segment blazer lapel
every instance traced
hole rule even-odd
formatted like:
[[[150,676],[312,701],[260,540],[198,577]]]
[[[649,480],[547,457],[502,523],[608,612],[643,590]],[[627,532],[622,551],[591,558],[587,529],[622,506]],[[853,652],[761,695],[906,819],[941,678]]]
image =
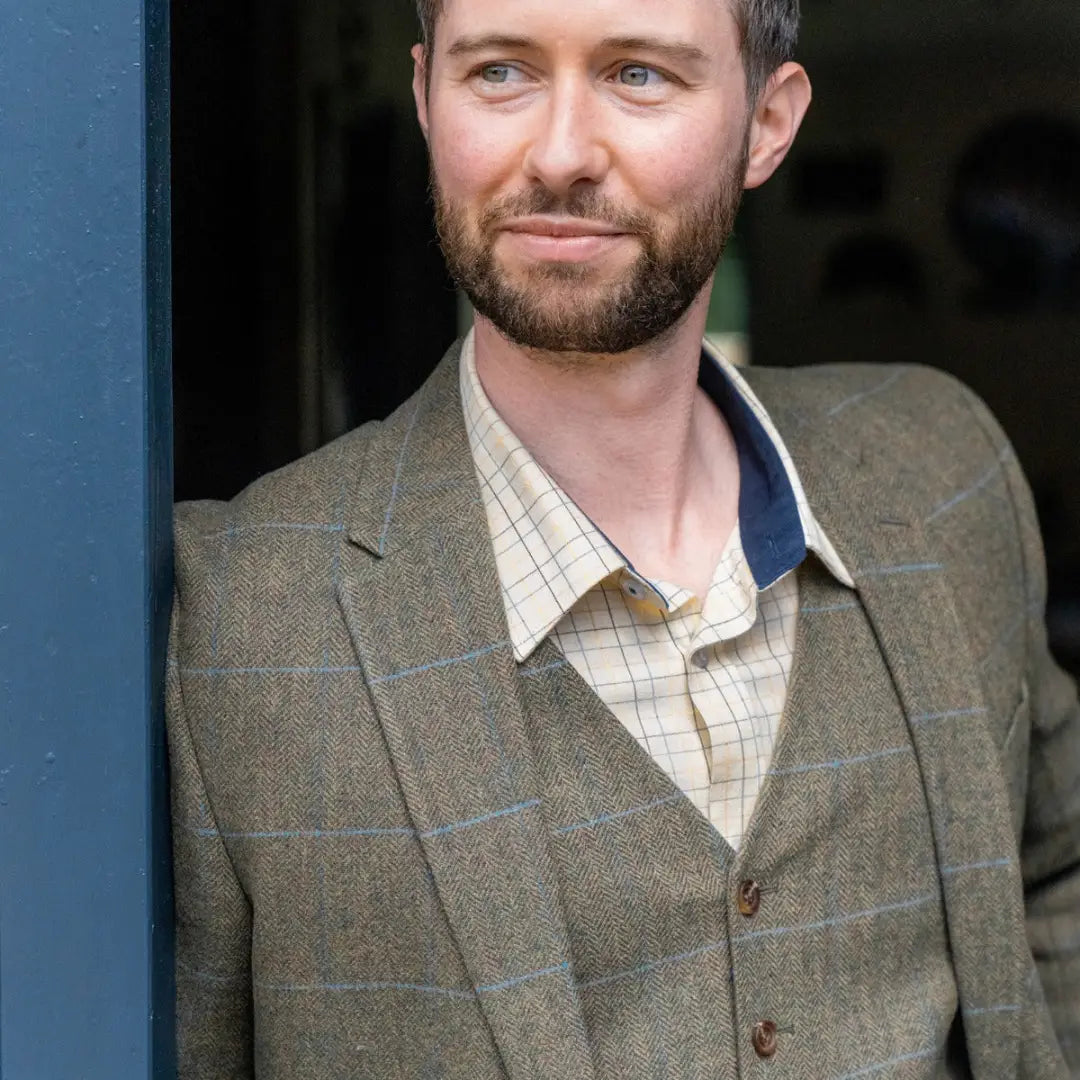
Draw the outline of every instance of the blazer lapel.
[[[814,512],[855,579],[905,711],[923,779],[934,834],[953,959],[972,1071],[978,1080],[1015,1075],[1026,970],[1023,894],[1005,784],[987,724],[981,688],[943,567],[939,564],[923,533],[917,499],[919,476],[909,474],[899,454],[891,458],[879,426],[872,444],[854,417],[844,425],[830,422],[828,402],[812,402],[824,376],[812,375],[801,378],[798,411],[792,407],[795,374],[779,370],[751,372],[751,379],[792,454]]]
[[[338,594],[402,790],[450,924],[511,1080],[556,1080],[593,1077],[582,1013],[569,964],[569,943],[558,899],[543,810],[517,691],[517,678],[486,521],[461,411],[455,347],[420,393],[373,434],[363,479],[356,477],[347,504],[348,543],[340,570]]]

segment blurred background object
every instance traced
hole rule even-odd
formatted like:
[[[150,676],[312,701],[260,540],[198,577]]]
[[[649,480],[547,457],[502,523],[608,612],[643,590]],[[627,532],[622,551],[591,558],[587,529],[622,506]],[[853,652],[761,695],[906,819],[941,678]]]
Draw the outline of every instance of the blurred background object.
[[[1029,312],[1040,308],[1067,311],[1080,303],[1080,125],[1050,116],[1031,114],[1004,120],[977,137],[962,157],[956,173],[949,213],[954,238],[981,279],[972,294],[970,306],[974,312]]]
[[[801,56],[815,84],[815,102],[790,160],[767,186],[749,195],[713,295],[708,332],[734,360],[785,366],[850,361],[925,363],[955,373],[987,401],[1011,437],[1034,489],[1044,532],[1051,583],[1050,625],[1055,649],[1063,663],[1080,673],[1080,359],[1080,81],[1080,5],[1074,0],[942,4],[939,0],[868,4],[863,0],[805,0]],[[254,478],[368,419],[385,416],[423,381],[468,317],[442,267],[428,204],[426,152],[412,112],[410,47],[417,37],[412,0],[178,0],[173,6],[173,146],[177,497],[229,497]]]

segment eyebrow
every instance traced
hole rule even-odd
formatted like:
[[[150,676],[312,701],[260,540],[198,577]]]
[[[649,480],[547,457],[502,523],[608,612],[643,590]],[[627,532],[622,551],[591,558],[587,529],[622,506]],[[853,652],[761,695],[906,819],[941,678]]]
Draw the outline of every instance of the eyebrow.
[[[664,56],[672,60],[695,64],[706,63],[709,59],[708,54],[692,43],[655,38],[630,36],[628,37],[610,37],[603,40],[601,47],[604,51],[621,52],[648,52]]]
[[[448,54],[451,58],[471,55],[482,52],[496,50],[515,50],[535,48],[535,42],[528,38],[502,34],[490,34],[475,36],[464,36],[455,40],[448,50]]]
[[[696,45],[686,42],[647,37],[622,36],[605,38],[600,44],[600,50],[608,52],[647,52],[666,57],[671,61],[693,64],[701,64],[708,61],[708,55]],[[488,51],[537,49],[537,43],[528,37],[500,34],[459,37],[448,49],[448,56],[453,57],[468,56]]]

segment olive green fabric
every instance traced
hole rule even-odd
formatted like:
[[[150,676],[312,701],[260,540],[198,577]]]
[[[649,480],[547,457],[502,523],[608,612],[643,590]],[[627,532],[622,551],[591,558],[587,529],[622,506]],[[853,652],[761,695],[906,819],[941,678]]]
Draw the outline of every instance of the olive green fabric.
[[[598,1076],[643,1080],[665,1075],[693,1080],[773,1074],[840,1077],[902,1064],[910,1077],[967,1076],[956,1039],[949,1043],[958,1005],[933,838],[920,769],[905,716],[863,608],[815,559],[801,570],[798,656],[778,741],[750,830],[736,855],[549,644],[522,680],[525,722],[538,776],[589,1041]],[[768,1020],[779,1029],[777,1055],[767,1064],[758,1062],[752,1041],[754,1024]],[[761,890],[760,909],[750,916],[739,910],[739,884],[753,881]],[[858,708],[837,710],[834,703],[857,687]]]
[[[766,791],[737,858],[682,800],[578,679],[575,683],[549,644],[520,671],[513,658],[458,396],[455,349],[421,392],[383,424],[370,425],[254,485],[230,504],[187,504],[177,514],[177,573],[168,712],[173,782],[181,1078],[439,1077],[453,1080],[782,1075],[963,1075],[965,1057],[975,1077],[1063,1077],[1080,1067],[1080,731],[1075,689],[1049,661],[1042,629],[1043,565],[1031,501],[1007,444],[981,405],[956,384],[926,369],[858,367],[748,373],[793,454],[815,513],[856,578],[858,593],[835,598],[807,564],[794,685]],[[733,886],[744,872],[771,886],[751,927],[733,916]],[[763,1064],[746,1041],[756,1019],[773,1019],[781,1029],[777,1057]],[[730,985],[709,1019],[689,1007],[709,979],[722,981],[726,964]],[[961,1018],[947,1058],[933,1051],[954,994]],[[851,1007],[826,1016],[826,974]],[[663,867],[637,864],[644,852],[668,853]],[[925,1017],[905,1021],[922,988]]]

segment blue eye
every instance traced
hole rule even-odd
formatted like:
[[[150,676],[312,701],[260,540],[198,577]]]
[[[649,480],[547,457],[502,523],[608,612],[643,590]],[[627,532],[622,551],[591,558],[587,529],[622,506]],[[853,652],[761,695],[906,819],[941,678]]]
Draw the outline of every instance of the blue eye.
[[[510,65],[504,64],[490,64],[484,66],[481,70],[481,75],[484,81],[496,85],[509,83],[514,70]]]
[[[620,82],[624,85],[637,88],[645,87],[661,79],[660,73],[653,69],[643,65],[629,64],[620,68],[618,75]]]

